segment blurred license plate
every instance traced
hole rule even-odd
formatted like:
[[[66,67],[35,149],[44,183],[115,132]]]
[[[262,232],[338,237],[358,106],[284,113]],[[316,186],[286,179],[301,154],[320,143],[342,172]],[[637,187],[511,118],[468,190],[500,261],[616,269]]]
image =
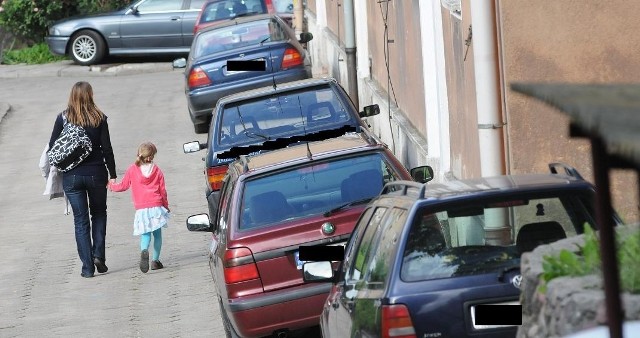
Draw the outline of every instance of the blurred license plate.
[[[296,250],[294,253],[294,257],[296,265],[297,270],[301,270],[303,265],[306,261],[304,261],[300,260],[299,255],[299,251]],[[337,243],[330,244],[327,246],[341,246],[345,247],[346,246],[346,242],[339,242]]]
[[[227,65],[224,69],[224,75],[228,76],[236,74],[243,73],[250,71],[266,71],[266,61],[263,57],[259,59],[251,60],[228,60]]]

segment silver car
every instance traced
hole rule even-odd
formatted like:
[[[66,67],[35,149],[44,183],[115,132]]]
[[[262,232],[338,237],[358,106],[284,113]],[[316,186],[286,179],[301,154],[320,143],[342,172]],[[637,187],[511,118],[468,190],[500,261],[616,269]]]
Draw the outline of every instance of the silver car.
[[[48,34],[45,39],[52,53],[58,55],[67,55],[72,58],[75,63],[82,65],[91,65],[99,63],[108,55],[155,55],[188,54],[193,38],[193,33],[195,22],[205,0],[139,0],[124,8],[113,12],[64,19],[53,24],[48,30]]]

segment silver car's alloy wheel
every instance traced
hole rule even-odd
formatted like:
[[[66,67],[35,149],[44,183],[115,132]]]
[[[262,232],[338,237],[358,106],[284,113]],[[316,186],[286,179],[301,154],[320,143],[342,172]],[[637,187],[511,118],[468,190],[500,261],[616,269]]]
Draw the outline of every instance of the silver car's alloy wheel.
[[[83,62],[87,62],[94,58],[96,54],[97,50],[97,45],[96,41],[92,38],[86,35],[81,35],[76,38],[73,43],[72,51],[76,59]]]

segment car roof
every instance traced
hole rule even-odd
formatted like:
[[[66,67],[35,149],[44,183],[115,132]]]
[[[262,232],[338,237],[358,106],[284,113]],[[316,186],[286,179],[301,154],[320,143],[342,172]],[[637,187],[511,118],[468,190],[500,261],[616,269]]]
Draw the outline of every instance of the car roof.
[[[286,83],[278,84],[275,88],[272,86],[267,86],[237,93],[226,96],[218,100],[218,105],[225,105],[233,102],[245,100],[245,99],[271,95],[289,91],[321,85],[332,84],[337,84],[337,81],[333,78],[327,77],[329,78],[312,78],[287,82]]]
[[[216,24],[212,26],[205,26],[200,30],[196,33],[199,34],[213,30],[246,23],[249,22],[262,20],[275,18],[280,19],[278,14],[270,13],[260,14],[244,16],[230,18],[226,21],[221,20]]]
[[[273,170],[293,164],[301,163],[313,160],[329,158],[338,155],[344,155],[374,149],[382,149],[387,147],[383,144],[378,143],[366,133],[347,133],[341,136],[325,140],[306,143],[302,142],[298,144],[260,154],[247,156],[242,156],[233,162],[230,166],[235,166],[240,173],[253,173]],[[307,155],[311,153],[311,158]]]
[[[584,189],[593,190],[593,185],[587,181],[579,177],[570,176],[563,174],[550,174],[519,174],[495,176],[478,178],[453,180],[441,183],[431,183],[424,185],[418,185],[414,182],[398,182],[390,184],[402,184],[407,183],[407,186],[420,187],[422,188],[418,195],[418,200],[441,200],[467,198],[473,196],[478,197],[508,193],[560,190]],[[389,195],[385,194],[386,188],[383,194],[391,197],[398,196],[389,190]]]

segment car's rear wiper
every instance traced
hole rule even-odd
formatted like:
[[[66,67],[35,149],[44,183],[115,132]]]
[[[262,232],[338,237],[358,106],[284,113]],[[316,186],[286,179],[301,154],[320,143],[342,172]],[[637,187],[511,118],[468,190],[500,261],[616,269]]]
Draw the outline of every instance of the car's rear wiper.
[[[339,206],[328,211],[323,214],[326,218],[337,212],[349,207],[357,205],[366,203],[372,200],[374,198],[372,197],[368,197],[370,198],[366,198],[346,203]]]
[[[252,136],[257,136],[265,140],[269,140],[270,139],[268,136],[258,133],[252,131],[248,131],[245,124],[242,116],[240,112],[239,106],[236,106],[239,119],[243,128],[243,133],[248,137],[252,138]],[[254,129],[256,128],[251,128]]]

